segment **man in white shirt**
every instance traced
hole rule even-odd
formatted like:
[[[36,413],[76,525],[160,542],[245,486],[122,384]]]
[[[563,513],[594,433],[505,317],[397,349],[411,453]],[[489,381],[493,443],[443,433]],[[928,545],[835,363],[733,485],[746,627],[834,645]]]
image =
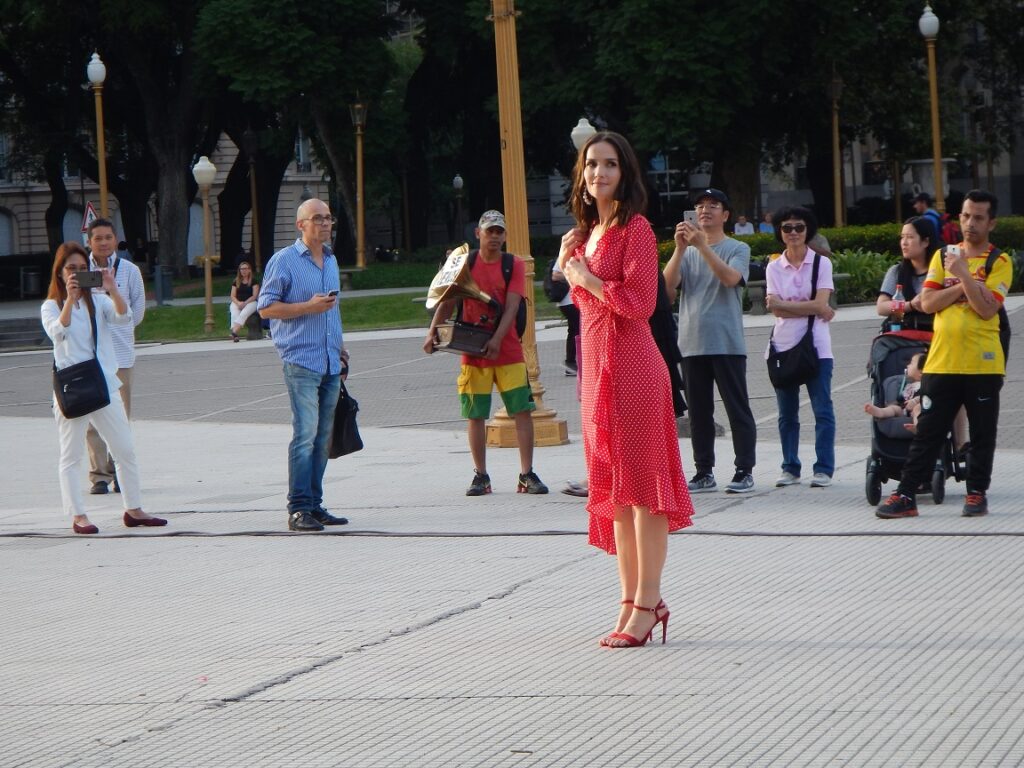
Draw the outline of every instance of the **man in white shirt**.
[[[145,312],[145,291],[140,269],[130,261],[116,257],[117,241],[113,224],[110,220],[99,218],[91,222],[88,229],[91,269],[111,268],[119,291],[132,311],[133,324],[112,326],[110,330],[118,367],[117,375],[122,384],[120,391],[126,414],[130,420],[131,406],[132,373],[135,360],[135,346],[134,329],[143,319]],[[109,492],[111,482],[118,491],[113,460],[108,451],[107,446],[96,430],[91,425],[86,435],[90,464],[91,494],[105,494]]]
[[[744,215],[740,214],[737,218],[734,228],[734,235],[751,235],[755,233],[754,226]]]

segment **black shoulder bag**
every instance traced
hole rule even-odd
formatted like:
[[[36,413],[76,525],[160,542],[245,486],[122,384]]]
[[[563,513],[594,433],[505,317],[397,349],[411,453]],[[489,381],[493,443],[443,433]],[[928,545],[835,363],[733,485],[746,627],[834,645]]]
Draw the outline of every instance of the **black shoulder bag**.
[[[815,316],[811,314],[808,318],[807,330],[797,345],[783,352],[777,351],[773,342],[774,328],[770,337],[767,364],[769,377],[773,386],[777,389],[785,389],[806,384],[817,374],[819,362],[813,339],[813,325]],[[812,279],[810,300],[815,299],[820,258],[820,254],[815,254],[812,270]]]
[[[358,403],[348,391],[344,381],[341,381],[338,401],[335,411],[332,433],[328,446],[328,455],[331,460],[360,450],[364,447],[358,428],[356,419],[359,409]]]
[[[94,412],[110,404],[110,397],[106,379],[97,357],[97,327],[94,308],[90,315],[93,343],[93,358],[59,370],[53,364],[53,387],[58,405],[65,418],[72,419]]]

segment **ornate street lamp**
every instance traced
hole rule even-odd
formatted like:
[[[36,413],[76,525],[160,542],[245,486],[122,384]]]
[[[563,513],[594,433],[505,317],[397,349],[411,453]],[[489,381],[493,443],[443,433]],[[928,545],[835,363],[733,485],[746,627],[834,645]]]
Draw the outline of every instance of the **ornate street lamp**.
[[[101,216],[105,219],[109,217],[106,171],[104,127],[103,118],[102,93],[106,75],[106,68],[98,53],[94,52],[87,66],[87,76],[94,92],[96,109],[98,173],[99,179]]]
[[[256,176],[256,153],[258,149],[258,140],[256,134],[248,127],[242,136],[243,146],[247,156],[249,167],[250,190],[251,200],[251,237],[254,262],[254,274],[260,274],[262,267],[258,210],[258,194]]]
[[[460,174],[456,174],[452,181],[452,186],[454,191],[456,202],[456,212],[455,221],[456,239],[461,239],[463,235],[462,214],[462,198],[464,185],[464,181]]]
[[[363,159],[363,134],[366,123],[367,111],[367,105],[360,100],[350,106],[351,119],[356,131],[356,201],[357,205],[356,220],[356,267],[361,269],[365,268],[365,241]]]
[[[829,87],[829,93],[832,105],[832,139],[833,161],[834,207],[834,226],[839,227],[844,226],[845,210],[843,199],[842,168],[842,152],[840,143],[839,120],[839,101],[841,97],[843,86],[842,78],[836,73],[833,65],[833,75]]]
[[[196,182],[201,191],[203,203],[203,221],[204,253],[202,257],[204,264],[205,290],[205,312],[204,329],[207,334],[213,333],[214,325],[212,291],[212,262],[214,257],[211,253],[211,229],[209,199],[209,191],[216,175],[216,168],[209,160],[207,156],[201,156],[198,162],[194,165],[192,172]]]
[[[942,171],[941,138],[940,130],[935,41],[939,32],[940,22],[938,18],[933,12],[930,4],[926,4],[924,11],[919,20],[919,29],[926,42],[928,61],[929,84],[931,108],[931,120],[933,155],[933,169],[935,189],[935,201],[936,209],[941,213],[945,211],[945,195]]]
[[[565,419],[558,419],[555,411],[545,406],[543,400],[544,388],[539,378],[540,371],[536,342],[534,295],[534,260],[531,254],[526,187],[526,176],[523,143],[517,44],[515,0],[491,0],[492,13],[486,19],[494,23],[499,122],[499,141],[501,161],[504,211],[507,223],[507,250],[524,262],[526,278],[527,325],[522,341],[530,384],[536,407],[532,415],[534,427],[534,444],[538,446],[560,445],[569,442]],[[518,444],[514,421],[504,408],[497,412],[486,428],[488,446],[511,447]]]
[[[578,152],[589,138],[597,132],[595,127],[590,123],[588,119],[584,117],[579,120],[577,124],[572,130],[570,136],[572,143]]]

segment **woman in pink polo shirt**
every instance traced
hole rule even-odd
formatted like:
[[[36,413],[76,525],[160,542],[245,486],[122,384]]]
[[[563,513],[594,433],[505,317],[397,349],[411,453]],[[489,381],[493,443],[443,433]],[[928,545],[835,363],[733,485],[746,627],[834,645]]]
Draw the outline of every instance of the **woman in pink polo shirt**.
[[[767,308],[775,317],[773,340],[777,350],[784,351],[794,347],[808,330],[808,317],[813,317],[812,332],[819,363],[817,375],[805,385],[815,419],[815,460],[810,487],[826,487],[831,484],[835,466],[834,452],[836,424],[831,394],[833,362],[829,324],[835,313],[828,303],[834,289],[832,265],[828,258],[813,251],[807,244],[817,234],[817,221],[812,211],[802,207],[788,207],[777,212],[773,217],[776,237],[786,247],[781,257],[770,262],[766,270]],[[778,424],[783,455],[782,473],[776,483],[777,488],[800,483],[801,464],[798,454],[800,435],[799,409],[800,387],[794,386],[776,390],[778,409]],[[816,257],[819,263],[815,294],[812,299],[812,272]]]

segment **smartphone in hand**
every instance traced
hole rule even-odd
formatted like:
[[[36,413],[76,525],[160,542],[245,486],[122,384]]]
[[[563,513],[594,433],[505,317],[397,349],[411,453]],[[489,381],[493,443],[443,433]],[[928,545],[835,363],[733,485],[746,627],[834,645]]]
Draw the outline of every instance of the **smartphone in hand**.
[[[688,223],[693,226],[698,227],[697,214],[696,210],[685,210],[684,213],[684,222]]]
[[[339,290],[331,290],[326,294],[330,297],[335,297],[339,294]]]
[[[102,286],[102,272],[94,270],[76,271],[76,279],[80,289],[87,289],[98,288]]]

